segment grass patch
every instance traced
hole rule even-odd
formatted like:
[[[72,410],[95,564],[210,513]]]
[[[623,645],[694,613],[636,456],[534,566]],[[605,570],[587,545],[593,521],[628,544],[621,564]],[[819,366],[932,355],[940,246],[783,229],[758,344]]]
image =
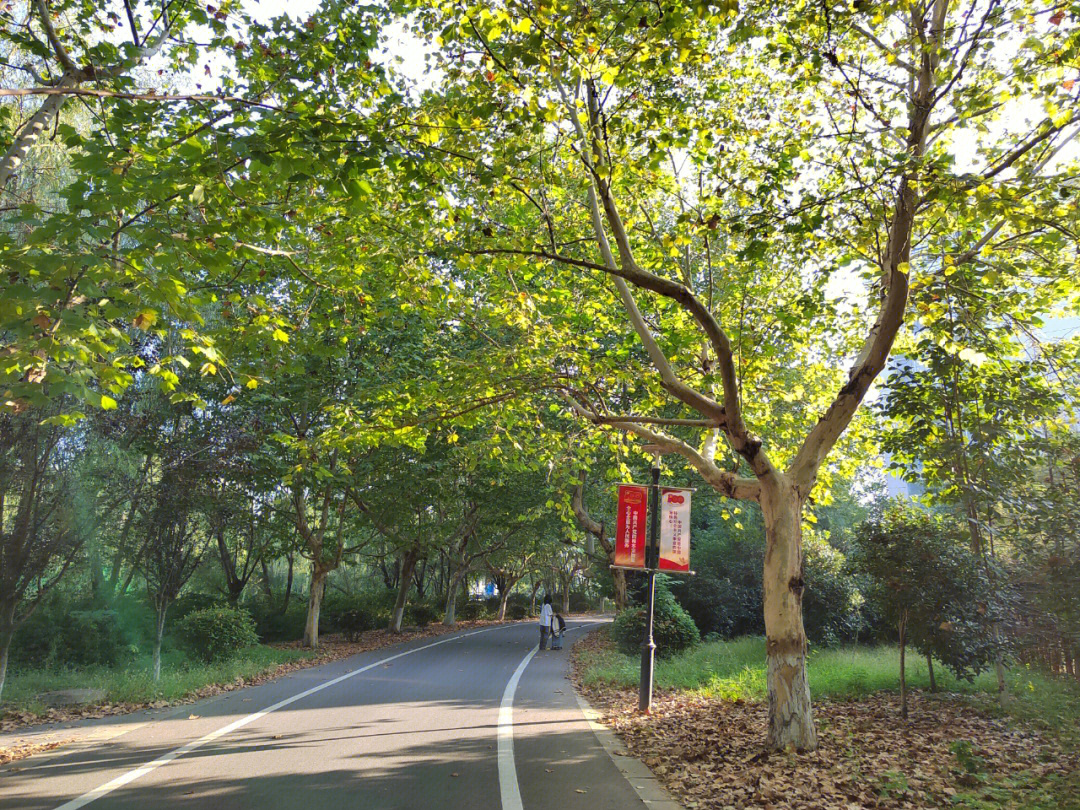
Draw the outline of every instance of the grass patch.
[[[149,657],[122,669],[102,667],[58,670],[27,670],[9,673],[0,709],[43,714],[46,708],[38,699],[39,695],[46,692],[79,688],[92,688],[105,690],[105,703],[147,703],[160,700],[171,701],[182,699],[206,687],[255,677],[286,663],[312,657],[313,652],[294,649],[281,649],[258,645],[244,650],[235,658],[209,664],[191,660],[178,651],[163,653],[161,678],[157,683],[153,681]]]
[[[762,637],[745,637],[727,641],[707,642],[685,653],[656,661],[655,682],[659,689],[694,692],[703,696],[734,700],[760,701],[766,698],[765,642]],[[815,698],[853,699],[884,691],[899,691],[899,649],[894,645],[811,650],[808,667],[811,691]],[[1075,719],[1080,715],[1080,688],[1065,681],[1049,678],[1028,667],[1009,671],[1008,680],[1011,696],[1009,714],[1060,734],[1064,740],[1080,748],[1080,729]],[[640,672],[640,658],[621,654],[612,647],[586,648],[581,653],[581,677],[586,686],[636,687]],[[996,707],[997,683],[993,672],[984,673],[971,682],[956,678],[940,664],[934,668],[939,691],[976,696],[987,706]],[[929,675],[926,659],[908,654],[907,659],[907,680],[911,689],[929,689]]]

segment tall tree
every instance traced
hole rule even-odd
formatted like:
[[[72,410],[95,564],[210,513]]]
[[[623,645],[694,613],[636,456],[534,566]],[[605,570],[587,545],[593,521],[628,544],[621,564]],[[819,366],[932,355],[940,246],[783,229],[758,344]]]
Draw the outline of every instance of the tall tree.
[[[48,414],[32,409],[16,414],[0,414],[0,694],[3,689],[12,637],[50,590],[55,587],[72,563],[82,544],[83,536],[78,530],[73,512],[71,477],[74,471],[77,448],[72,436],[64,443],[64,429],[48,423]]]
[[[435,250],[532,300],[540,328],[560,339],[562,355],[576,347],[558,327],[574,321],[565,308],[585,302],[589,334],[618,327],[607,315],[614,295],[648,360],[631,375],[602,368],[595,358],[576,353],[551,386],[577,414],[597,424],[626,431],[683,457],[711,486],[728,497],[758,502],[765,519],[764,612],[767,642],[770,748],[815,748],[801,611],[803,588],[802,513],[832,453],[885,364],[907,313],[910,280],[941,273],[940,263],[914,249],[939,216],[959,199],[1005,186],[1042,191],[1062,183],[1044,175],[1046,154],[1075,134],[1069,89],[1057,81],[1059,54],[1075,47],[1076,33],[1045,25],[1024,33],[1031,41],[1002,63],[997,45],[1019,37],[1024,19],[1043,10],[1025,1],[965,4],[937,1],[853,9],[840,3],[793,4],[737,14],[734,4],[612,7],[602,3],[489,8],[467,3],[422,5],[420,19],[440,75],[413,136],[439,156],[432,174],[459,204],[439,217]],[[841,265],[837,278],[853,286],[861,273],[871,306],[847,311],[826,294],[826,282]],[[622,412],[617,382],[634,382],[656,398],[651,413]],[[1033,124],[1004,113],[1003,94],[1045,106],[1048,115]],[[970,166],[956,166],[959,134],[976,132]],[[986,234],[975,233],[951,250],[977,253]],[[800,372],[799,386],[781,381],[792,367]],[[720,435],[732,459],[717,463]],[[835,370],[846,359],[850,369],[843,380]],[[496,203],[514,213],[494,217]]]
[[[155,610],[155,637],[152,661],[152,671],[155,682],[161,678],[161,649],[168,610],[196,570],[201,559],[204,536],[200,533],[191,493],[197,474],[192,465],[185,463],[174,457],[169,460],[178,463],[174,466],[167,467],[157,484],[154,503],[141,528],[146,532],[146,550],[138,563],[145,579],[147,591]]]

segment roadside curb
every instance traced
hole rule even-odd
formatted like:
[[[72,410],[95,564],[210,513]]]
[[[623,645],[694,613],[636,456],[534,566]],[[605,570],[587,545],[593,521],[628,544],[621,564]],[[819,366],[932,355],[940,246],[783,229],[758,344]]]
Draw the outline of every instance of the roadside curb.
[[[613,732],[600,722],[602,716],[579,692],[575,686],[573,691],[579,706],[595,736],[618,770],[629,782],[645,805],[652,810],[684,810],[683,806],[675,800],[655,775],[644,763],[628,752],[625,745],[620,742]]]

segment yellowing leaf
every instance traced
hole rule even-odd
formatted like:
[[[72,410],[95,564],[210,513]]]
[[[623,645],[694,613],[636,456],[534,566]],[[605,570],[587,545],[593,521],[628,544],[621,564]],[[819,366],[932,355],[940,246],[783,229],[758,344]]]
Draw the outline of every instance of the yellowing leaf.
[[[146,329],[154,325],[157,319],[157,313],[152,310],[143,310],[134,318],[132,322],[135,327],[141,329]]]

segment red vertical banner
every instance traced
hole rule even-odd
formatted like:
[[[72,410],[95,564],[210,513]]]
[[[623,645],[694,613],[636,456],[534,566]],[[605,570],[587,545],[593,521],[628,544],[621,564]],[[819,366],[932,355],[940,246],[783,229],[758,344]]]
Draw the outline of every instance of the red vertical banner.
[[[621,567],[636,568],[644,568],[647,537],[646,523],[648,507],[648,487],[624,484],[618,486],[618,503],[616,537],[616,549],[614,565]]]
[[[662,488],[660,498],[660,548],[659,569],[665,571],[689,573],[691,490]]]

